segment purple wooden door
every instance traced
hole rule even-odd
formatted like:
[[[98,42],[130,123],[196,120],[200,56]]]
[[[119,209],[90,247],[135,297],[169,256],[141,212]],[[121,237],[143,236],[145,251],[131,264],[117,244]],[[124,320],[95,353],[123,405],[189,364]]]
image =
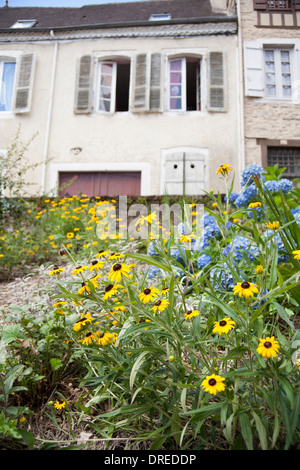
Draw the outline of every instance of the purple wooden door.
[[[90,197],[95,196],[121,196],[119,195],[135,196],[140,195],[141,187],[141,172],[63,172],[59,174],[59,185],[60,189],[64,185],[70,183],[67,187],[63,188],[59,193],[60,197],[84,194]]]

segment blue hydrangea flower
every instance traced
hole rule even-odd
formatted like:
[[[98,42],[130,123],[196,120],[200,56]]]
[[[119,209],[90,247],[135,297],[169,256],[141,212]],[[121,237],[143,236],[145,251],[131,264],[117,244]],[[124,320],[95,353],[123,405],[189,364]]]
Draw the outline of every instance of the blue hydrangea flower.
[[[279,192],[279,182],[275,180],[269,180],[264,183],[264,186],[271,192]]]
[[[279,232],[274,235],[274,231],[272,230],[267,230],[264,234],[265,240],[266,238],[268,249],[272,248],[272,243],[276,244],[278,248],[278,263],[283,263],[288,261],[290,257],[286,254],[286,250],[285,247],[283,243]]]
[[[202,268],[206,267],[207,265],[211,263],[212,259],[211,255],[203,254],[199,256],[197,260],[197,266],[199,269]]]
[[[182,222],[178,224],[177,229],[178,233],[180,236],[185,235],[186,235],[190,232],[189,231],[183,222]]]
[[[278,183],[279,187],[283,193],[286,193],[292,190],[293,189],[293,185],[292,181],[289,180],[285,178],[282,178]]]
[[[153,257],[159,257],[160,255],[156,249],[155,242],[151,241],[148,246],[147,251],[147,255]]]
[[[238,193],[234,192],[233,191],[230,195],[229,200],[229,202],[234,203],[236,199],[239,195]],[[226,203],[227,199],[227,195],[224,196],[224,200]]]
[[[249,203],[254,196],[256,196],[257,192],[257,189],[254,183],[244,188],[239,195],[235,201],[235,205],[239,208],[244,206],[248,206]]]
[[[259,256],[259,252],[257,246],[247,238],[242,236],[236,236],[228,246],[223,249],[223,254],[226,256],[230,256],[237,262],[244,258],[244,254],[243,251],[246,251],[250,260],[253,261]]]
[[[249,165],[245,168],[241,174],[241,186],[244,187],[247,185],[254,183],[251,177],[255,175],[255,174],[261,177],[263,173],[263,168],[256,163],[254,163]]]
[[[232,291],[234,286],[234,283],[232,275],[225,262],[223,269],[219,268],[215,268],[210,271],[210,279],[212,283],[215,290],[223,290]]]
[[[147,275],[147,280],[155,278],[153,277],[157,277],[159,278],[163,277],[163,273],[161,269],[155,266],[151,266],[148,268]]]
[[[179,263],[183,266],[185,265],[185,263],[178,249],[176,248],[172,248],[170,251],[171,256]]]

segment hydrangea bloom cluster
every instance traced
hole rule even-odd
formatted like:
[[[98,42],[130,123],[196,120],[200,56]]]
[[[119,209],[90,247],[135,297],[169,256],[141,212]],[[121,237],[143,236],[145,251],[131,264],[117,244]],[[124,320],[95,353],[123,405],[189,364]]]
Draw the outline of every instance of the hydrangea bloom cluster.
[[[253,183],[252,176],[256,175],[261,178],[263,173],[263,168],[256,163],[254,163],[249,165],[245,168],[241,174],[241,186],[244,187],[252,184]]]
[[[219,268],[215,268],[210,271],[210,279],[214,287],[214,289],[219,290],[233,291],[234,283],[233,277],[225,262],[223,269]]]
[[[226,246],[223,250],[223,254],[226,256],[231,256],[234,260],[238,262],[244,258],[246,251],[250,261],[254,261],[259,255],[258,247],[254,244],[248,238],[241,236],[236,236],[230,244]]]

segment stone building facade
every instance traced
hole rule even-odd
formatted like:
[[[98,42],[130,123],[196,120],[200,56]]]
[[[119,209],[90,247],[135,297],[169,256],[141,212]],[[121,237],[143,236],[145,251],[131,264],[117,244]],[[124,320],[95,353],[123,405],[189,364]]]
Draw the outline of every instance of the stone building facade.
[[[296,0],[239,0],[238,4],[240,45],[242,53],[243,81],[244,92],[242,129],[245,142],[243,160],[245,166],[254,162],[267,166],[277,165],[287,168],[285,175],[289,177],[300,177],[300,36],[300,2]]]

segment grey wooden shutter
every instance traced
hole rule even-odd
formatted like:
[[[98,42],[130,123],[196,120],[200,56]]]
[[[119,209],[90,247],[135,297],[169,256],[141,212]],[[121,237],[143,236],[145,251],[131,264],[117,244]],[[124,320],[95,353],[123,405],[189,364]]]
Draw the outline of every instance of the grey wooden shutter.
[[[84,55],[79,58],[78,63],[76,82],[75,105],[74,113],[91,113],[92,103],[91,105],[92,97],[92,55]]]
[[[151,61],[150,84],[150,94],[149,105],[150,111],[159,111],[161,106],[161,54],[156,53],[151,55]]]
[[[22,54],[19,60],[17,70],[14,108],[14,113],[23,113],[31,111],[30,110],[33,81],[35,61],[35,57],[34,54]]]
[[[244,41],[244,62],[245,70],[244,74],[245,78],[245,95],[253,97],[264,97],[264,83],[263,60],[263,48],[261,43],[257,41],[253,40],[254,41]]]
[[[209,57],[209,88],[208,107],[210,111],[225,111],[225,87],[224,64],[224,52],[210,52]]]
[[[136,56],[135,73],[135,78],[133,94],[133,112],[142,112],[147,110],[147,55],[143,53]]]

